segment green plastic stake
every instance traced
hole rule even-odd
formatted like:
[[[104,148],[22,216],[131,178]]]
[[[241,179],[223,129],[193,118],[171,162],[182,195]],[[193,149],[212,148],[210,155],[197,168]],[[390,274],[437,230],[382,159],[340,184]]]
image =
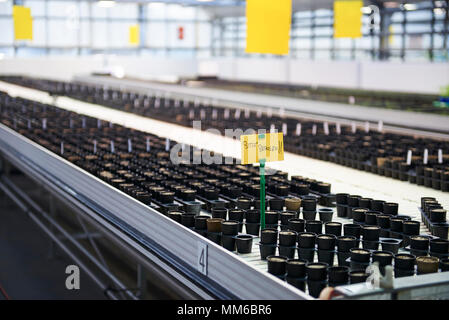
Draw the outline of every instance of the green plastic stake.
[[[265,228],[265,159],[261,159],[260,162],[260,200],[261,220],[261,229],[264,230]]]

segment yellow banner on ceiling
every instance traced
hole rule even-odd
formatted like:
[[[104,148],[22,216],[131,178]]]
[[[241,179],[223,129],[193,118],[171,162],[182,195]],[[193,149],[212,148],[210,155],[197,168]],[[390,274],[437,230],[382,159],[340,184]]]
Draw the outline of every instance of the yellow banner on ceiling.
[[[292,0],[246,0],[246,53],[255,53],[285,55],[289,53],[289,44],[291,24],[292,4]]]
[[[139,25],[137,24],[130,26],[129,31],[129,44],[134,45],[138,45],[139,43]]]
[[[14,5],[13,8],[13,13],[14,35],[14,40],[32,40],[33,36],[33,26],[31,13],[31,9],[27,7]]]
[[[346,0],[342,1],[334,1],[334,38],[358,38],[362,37],[362,31],[361,33],[362,23],[362,14],[361,10],[363,6],[363,1],[355,0]]]
[[[241,164],[249,164],[261,162],[259,161],[265,158],[265,162],[281,161],[284,160],[284,156],[283,133],[270,133],[266,134],[261,134],[243,135],[240,137],[241,143]]]

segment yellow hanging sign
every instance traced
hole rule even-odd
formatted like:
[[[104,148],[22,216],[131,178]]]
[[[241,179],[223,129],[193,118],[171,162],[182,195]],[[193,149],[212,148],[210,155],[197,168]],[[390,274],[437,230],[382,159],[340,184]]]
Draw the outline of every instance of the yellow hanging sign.
[[[139,43],[139,29],[140,29],[138,24],[136,24],[129,27],[129,44],[134,45],[138,45]]]
[[[358,38],[362,37],[362,31],[361,33],[362,23],[362,14],[361,10],[363,6],[363,1],[355,0],[346,0],[342,1],[334,1],[334,38]]]
[[[267,162],[280,161],[284,160],[284,154],[283,133],[270,133],[266,134],[261,134],[243,135],[240,137],[241,143],[241,164],[248,164],[257,163],[264,159],[266,163]]]
[[[292,4],[292,0],[246,0],[246,53],[255,53],[285,55],[289,53],[289,44],[291,24]]]
[[[27,7],[14,5],[13,8],[13,12],[14,34],[14,40],[33,40],[33,26],[32,22],[31,9]]]

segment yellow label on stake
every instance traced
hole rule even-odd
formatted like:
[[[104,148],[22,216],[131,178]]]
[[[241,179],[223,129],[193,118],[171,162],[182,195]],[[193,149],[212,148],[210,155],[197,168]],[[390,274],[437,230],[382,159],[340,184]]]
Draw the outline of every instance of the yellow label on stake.
[[[361,10],[363,6],[363,1],[355,0],[346,0],[342,1],[334,1],[334,38],[358,38],[362,37],[361,26],[362,28],[362,14]]]
[[[247,28],[246,35],[246,53],[255,53],[285,55],[289,53],[289,44],[291,24],[292,4],[292,0],[246,0],[246,24]]]
[[[136,24],[129,27],[129,44],[134,45],[138,45],[139,43],[139,26],[140,25]]]
[[[14,5],[13,8],[13,12],[14,34],[14,40],[33,40],[33,31],[32,22],[31,9],[27,7]]]
[[[269,133],[267,134],[261,134],[243,135],[240,137],[241,143],[241,149],[242,153],[241,158],[241,164],[248,164],[257,163],[264,158],[266,162],[280,161],[284,160],[284,156],[283,133]]]

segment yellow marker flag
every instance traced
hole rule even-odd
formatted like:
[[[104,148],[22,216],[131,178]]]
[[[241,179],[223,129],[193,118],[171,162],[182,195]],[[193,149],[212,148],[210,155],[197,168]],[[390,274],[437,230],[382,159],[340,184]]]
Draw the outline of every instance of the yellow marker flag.
[[[13,12],[14,34],[14,40],[32,40],[33,36],[33,32],[31,10],[30,8],[21,6],[13,5]]]
[[[362,28],[362,14],[361,9],[363,6],[363,1],[355,0],[346,0],[342,1],[334,1],[334,38],[358,38],[362,37],[361,26]]]
[[[139,25],[137,24],[130,26],[129,31],[129,44],[134,45],[138,45],[139,43]]]
[[[240,137],[241,143],[241,164],[248,164],[257,163],[264,158],[266,162],[280,161],[284,160],[284,156],[283,133],[270,133],[268,134],[261,134],[243,135]]]
[[[292,4],[292,0],[246,0],[246,22],[247,26],[246,43],[246,53],[258,53],[284,55],[288,54],[289,50],[289,44],[291,24]]]

